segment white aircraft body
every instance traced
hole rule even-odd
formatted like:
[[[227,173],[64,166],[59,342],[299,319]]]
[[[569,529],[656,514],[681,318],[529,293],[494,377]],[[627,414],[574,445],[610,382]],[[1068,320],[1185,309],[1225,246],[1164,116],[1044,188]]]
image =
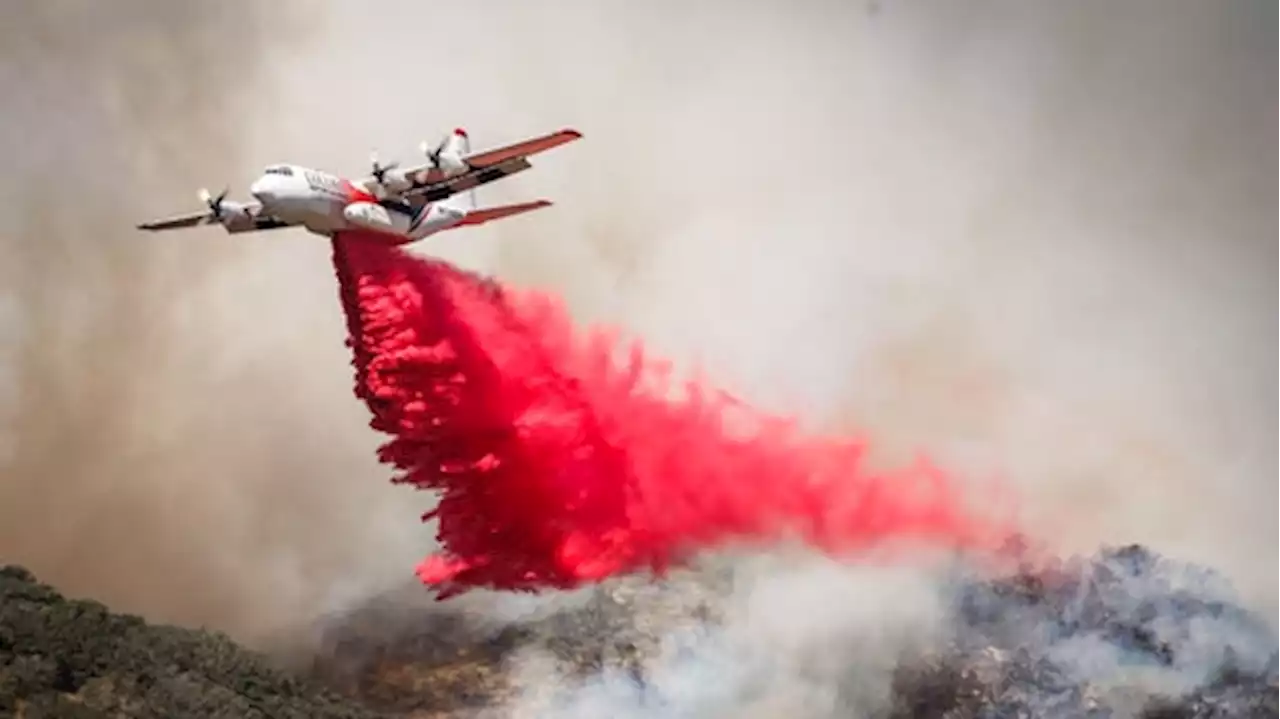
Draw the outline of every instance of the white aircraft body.
[[[478,209],[474,203],[474,188],[531,168],[528,157],[580,138],[581,134],[571,128],[484,152],[471,153],[466,130],[456,129],[433,148],[421,146],[430,163],[403,170],[394,162],[382,167],[373,156],[371,176],[353,181],[316,169],[290,164],[271,165],[248,189],[254,201],[242,202],[226,199],[227,190],[215,197],[203,188],[198,194],[209,210],[140,224],[137,229],[156,231],[219,224],[230,234],[299,226],[326,237],[342,231],[372,232],[386,237],[391,244],[407,244],[448,229],[476,225],[550,206],[547,200]]]

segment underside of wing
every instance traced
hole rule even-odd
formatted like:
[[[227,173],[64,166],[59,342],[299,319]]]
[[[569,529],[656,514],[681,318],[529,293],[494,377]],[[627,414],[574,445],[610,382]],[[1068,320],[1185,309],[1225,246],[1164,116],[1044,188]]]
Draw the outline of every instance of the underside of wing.
[[[212,211],[195,212],[159,220],[142,223],[136,226],[139,230],[158,231],[188,228],[206,225],[221,225],[228,232],[237,233],[288,227],[293,225],[268,214],[261,214],[261,206],[257,202],[243,203],[235,203],[228,201],[220,205],[216,216]]]
[[[476,168],[459,175],[409,191],[406,195],[411,202],[416,201],[435,202],[451,196],[495,181],[518,173],[533,167],[524,156],[517,156],[500,163],[480,168]]]
[[[473,170],[496,165],[515,158],[527,157],[540,153],[581,138],[581,133],[571,129],[564,129],[553,133],[506,146],[469,155],[462,158]]]

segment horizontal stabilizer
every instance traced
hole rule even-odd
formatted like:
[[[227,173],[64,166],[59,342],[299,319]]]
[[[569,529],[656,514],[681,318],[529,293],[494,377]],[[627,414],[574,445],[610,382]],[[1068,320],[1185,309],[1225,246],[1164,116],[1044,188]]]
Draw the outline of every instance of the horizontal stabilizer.
[[[553,204],[547,200],[539,200],[531,202],[485,208],[469,211],[460,225],[466,226],[477,225],[547,207]]]

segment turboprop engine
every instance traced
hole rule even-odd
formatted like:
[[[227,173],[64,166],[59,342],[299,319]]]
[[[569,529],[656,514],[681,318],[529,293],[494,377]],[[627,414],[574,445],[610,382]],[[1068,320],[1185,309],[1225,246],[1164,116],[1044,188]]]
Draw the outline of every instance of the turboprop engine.
[[[371,174],[374,180],[374,185],[371,189],[376,196],[381,197],[402,193],[412,187],[412,181],[408,178],[407,173],[399,168],[399,162],[394,161],[385,165],[380,165],[376,152],[370,154],[372,169]]]
[[[215,197],[206,189],[202,188],[197,192],[199,199],[209,207],[209,214],[206,220],[207,224],[219,223],[230,230],[243,229],[253,225],[253,220],[246,206],[240,203],[226,199],[229,190],[224,190]]]
[[[462,158],[470,152],[469,138],[465,130],[457,127],[453,132],[441,139],[435,148],[431,148],[424,140],[420,145],[420,149],[428,158],[432,165],[436,169],[446,178],[467,171],[468,167]]]
[[[420,145],[420,149],[430,162],[428,172],[433,176],[431,181],[438,181],[464,172],[469,168],[463,158],[470,153],[469,140],[465,129],[457,128],[433,147],[424,140]],[[375,151],[370,157],[372,168],[371,173],[373,181],[370,191],[380,199],[398,195],[412,188],[415,183],[406,171],[399,168],[400,162],[394,161],[382,166]]]

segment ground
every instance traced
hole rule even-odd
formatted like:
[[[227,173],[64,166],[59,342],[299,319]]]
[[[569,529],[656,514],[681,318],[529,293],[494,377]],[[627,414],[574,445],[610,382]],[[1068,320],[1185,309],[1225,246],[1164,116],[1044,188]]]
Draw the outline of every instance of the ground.
[[[648,686],[656,625],[716,625],[714,581],[698,595],[678,597],[635,580],[597,593],[571,609],[514,622],[495,623],[439,605],[376,601],[333,621],[317,654],[288,672],[275,659],[243,649],[221,634],[150,624],[137,617],[114,613],[97,602],[67,599],[18,566],[0,568],[0,717],[92,719],[111,717],[294,717],[347,718],[459,716],[502,706],[517,690],[508,662],[517,653],[534,649],[558,662],[563,682],[596,674],[606,667],[631,677],[639,695],[661,696],[661,687]],[[1050,571],[965,583],[957,597],[955,627],[949,642],[903,661],[894,674],[886,719],[913,717],[1115,716],[1135,714],[1146,719],[1277,716],[1277,659],[1270,627],[1242,608],[1165,581],[1169,564],[1142,547],[1125,547]],[[1107,647],[1131,666],[1182,677],[1212,655],[1217,667],[1180,691],[1163,694],[1108,683],[1106,676],[1084,677],[1070,650],[1086,638],[1094,648]]]

